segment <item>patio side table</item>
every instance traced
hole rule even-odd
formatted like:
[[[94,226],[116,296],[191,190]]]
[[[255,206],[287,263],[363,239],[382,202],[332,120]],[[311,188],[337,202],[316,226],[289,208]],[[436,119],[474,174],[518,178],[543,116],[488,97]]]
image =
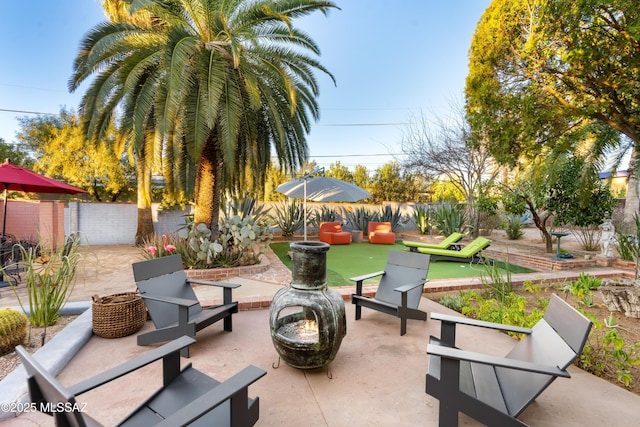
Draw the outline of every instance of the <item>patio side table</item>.
[[[363,241],[363,231],[359,230],[353,230],[351,231],[352,237],[352,242],[355,243],[362,243]]]

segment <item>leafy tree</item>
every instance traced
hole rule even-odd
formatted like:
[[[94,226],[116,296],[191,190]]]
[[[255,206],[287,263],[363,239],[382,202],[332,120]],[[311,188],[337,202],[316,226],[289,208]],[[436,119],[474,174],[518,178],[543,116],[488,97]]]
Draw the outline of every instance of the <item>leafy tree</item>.
[[[283,170],[275,165],[271,164],[267,172],[264,189],[263,200],[266,201],[282,201],[287,198],[284,194],[276,192],[275,190],[279,185],[288,181],[287,177]]]
[[[407,172],[403,173],[399,163],[391,161],[376,169],[370,185],[368,189],[371,195],[371,202],[379,204],[385,201],[408,202],[415,201],[420,190],[419,178]]]
[[[226,188],[242,188],[247,169],[253,172],[255,186],[262,186],[272,149],[281,165],[293,170],[307,158],[306,134],[309,129],[309,119],[318,117],[317,97],[318,87],[313,71],[319,70],[333,77],[312,55],[319,55],[319,49],[310,37],[293,26],[292,20],[319,11],[326,13],[335,6],[334,2],[315,0],[233,0],[229,1],[179,0],[168,1],[140,0],[133,2],[131,13],[146,12],[153,16],[149,22],[112,22],[95,26],[85,37],[75,63],[71,88],[76,89],[80,83],[95,73],[96,77],[83,100],[83,112],[86,120],[97,124],[107,122],[125,93],[140,90],[135,99],[148,107],[135,117],[143,122],[150,107],[166,144],[165,153],[168,162],[179,162],[185,152],[197,161],[195,192],[195,223],[204,223],[217,235],[221,191]],[[111,86],[113,81],[123,81],[123,85]],[[141,87],[141,75],[148,76]],[[146,127],[141,125],[136,128],[141,133]]]
[[[546,252],[553,252],[552,241],[548,228],[551,218],[557,224],[566,224],[582,227],[599,224],[605,216],[611,214],[613,207],[613,199],[593,169],[585,174],[584,159],[574,155],[557,157],[551,161],[541,158],[526,165],[525,169],[517,172],[512,186],[506,188],[502,199],[506,212],[520,215],[527,211],[531,213],[535,226],[540,230],[546,245]]]
[[[19,165],[27,168],[31,168],[31,160],[28,153],[26,151],[15,145],[6,143],[4,139],[0,137],[0,161],[8,160],[12,162],[11,163]]]
[[[580,139],[561,137],[598,123],[606,125],[627,136],[632,142],[635,150],[630,167],[632,173],[629,182],[628,204],[636,211],[638,206],[635,178],[640,131],[637,95],[640,91],[640,13],[636,0],[580,0],[569,2],[545,0],[494,0],[478,22],[470,51],[470,69],[466,84],[467,108],[470,123],[478,138],[488,142],[489,151],[498,161],[514,165],[523,156],[531,157],[544,152],[544,148],[573,152],[575,148],[560,144]],[[619,139],[600,139],[601,144],[592,146],[592,160],[599,160],[609,149],[618,147]]]
[[[353,180],[354,184],[364,189],[368,189],[371,184],[371,178],[368,169],[363,165],[358,164],[355,167],[353,175]]]
[[[105,141],[95,144],[88,143],[80,125],[79,117],[63,109],[59,116],[43,116],[31,119],[23,118],[20,121],[22,128],[18,135],[19,140],[26,136],[22,141],[26,144],[31,145],[31,138],[37,135],[39,143],[34,152],[36,159],[34,166],[34,170],[48,176],[56,178],[88,191],[92,198],[97,201],[116,201],[120,199],[129,199],[132,195],[133,170],[125,159],[119,159],[113,152],[112,143]],[[112,128],[111,139],[114,134]]]
[[[562,162],[561,173],[557,174],[551,185],[550,192],[546,203],[549,210],[555,213],[554,222],[558,224],[567,224],[579,227],[587,227],[600,224],[605,217],[610,217],[614,206],[614,201],[610,192],[596,173],[591,173],[584,177],[584,160],[575,156],[571,156]]]
[[[459,186],[447,180],[443,180],[435,179],[429,187],[429,192],[432,202],[449,202],[453,201],[460,202],[464,202],[466,198]]]
[[[354,180],[353,174],[350,171],[347,166],[342,165],[339,160],[335,163],[331,163],[329,167],[325,172],[325,176],[334,178],[342,180],[348,182],[353,182]]]

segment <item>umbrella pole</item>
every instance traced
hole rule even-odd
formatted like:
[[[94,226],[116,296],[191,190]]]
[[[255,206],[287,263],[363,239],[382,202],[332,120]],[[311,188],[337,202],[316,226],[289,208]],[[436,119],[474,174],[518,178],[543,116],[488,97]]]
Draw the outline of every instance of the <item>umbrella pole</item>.
[[[304,182],[304,197],[303,201],[304,217],[304,234],[303,232],[305,242],[307,239],[307,180],[305,177]]]
[[[7,206],[7,189],[5,185],[4,194],[4,206],[3,221],[3,225],[2,236],[5,236],[6,232],[6,226]]]

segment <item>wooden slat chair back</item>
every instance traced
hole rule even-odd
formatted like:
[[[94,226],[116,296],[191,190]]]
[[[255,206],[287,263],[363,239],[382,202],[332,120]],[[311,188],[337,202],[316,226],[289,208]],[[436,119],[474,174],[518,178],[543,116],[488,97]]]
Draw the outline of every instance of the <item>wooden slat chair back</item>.
[[[399,251],[389,251],[388,257],[385,267],[385,274],[382,276],[376,292],[375,299],[395,306],[402,306],[402,293],[395,290],[401,284],[425,283],[427,276],[430,262],[428,256],[406,256],[407,253]],[[407,307],[414,309],[418,308],[422,295],[423,289],[422,285],[412,289],[407,292]]]
[[[426,352],[430,355],[426,386],[426,392],[440,400],[440,426],[457,426],[459,412],[463,412],[487,425],[526,426],[516,417],[558,377],[570,377],[566,369],[581,354],[593,323],[556,295],[552,295],[544,317],[531,329],[493,323],[436,313],[432,313],[431,318],[442,322],[440,340],[432,336]],[[491,356],[458,349],[455,345],[456,325],[465,325],[526,334],[524,338],[518,342],[504,358]]]
[[[178,426],[186,425],[197,426],[211,425],[220,426],[253,426],[259,418],[259,398],[252,399],[248,397],[248,387],[267,373],[254,366],[249,366],[222,383],[188,365],[180,368],[180,351],[196,341],[188,337],[182,337],[70,387],[64,387],[25,350],[20,345],[16,349],[26,371],[30,397],[39,410],[53,416],[57,427],[71,427],[102,426],[99,422],[89,416],[85,411],[85,404],[78,404],[77,396],[137,370],[156,361],[162,360],[162,386],[128,416],[117,425],[123,426],[151,426],[155,425]]]
[[[101,425],[93,419],[85,412],[79,409],[82,408],[76,400],[75,396],[64,387],[25,350],[21,346],[17,346],[16,351],[27,374],[28,389],[32,402],[38,405],[44,405],[48,403],[55,407],[59,406],[70,409],[65,411],[47,412],[48,414],[53,416],[55,425],[60,426],[76,427],[95,426]]]
[[[137,282],[138,289],[142,294],[146,294],[161,298],[165,297],[172,298],[177,298],[195,301],[195,304],[189,307],[188,311],[190,320],[202,313],[203,309],[192,287],[188,285],[186,276],[184,271],[176,271],[171,273],[164,275]],[[173,325],[177,323],[179,314],[179,306],[175,304],[154,300],[146,299],[145,303],[155,327],[158,329]],[[177,284],[184,283],[184,286]]]
[[[427,313],[418,309],[427,278],[430,257],[424,254],[390,250],[388,254],[385,270],[349,279],[356,282],[356,293],[352,295],[352,303],[356,305],[356,320],[361,319],[361,310],[363,306],[401,318],[401,335],[406,334],[406,319],[427,320]],[[371,298],[363,295],[363,281],[377,276],[381,277],[375,296]]]
[[[232,300],[232,290],[240,285],[189,279],[184,272],[180,255],[173,255],[149,260],[133,264],[134,279],[147,308],[156,330],[138,335],[138,345],[146,345],[178,338],[183,335],[195,336],[196,332],[222,319],[225,331],[232,331],[232,314],[238,312],[238,303]],[[191,285],[192,283],[223,288],[223,299],[222,304],[203,309]],[[188,358],[188,349],[182,354]]]
[[[543,318],[532,328],[532,332],[521,340],[505,357],[511,359],[558,367],[564,370],[574,362],[582,351],[588,337],[592,323],[585,317],[553,294]],[[495,367],[496,375],[502,388],[510,392],[504,394],[505,402],[508,412],[517,417],[556,377],[500,367]]]

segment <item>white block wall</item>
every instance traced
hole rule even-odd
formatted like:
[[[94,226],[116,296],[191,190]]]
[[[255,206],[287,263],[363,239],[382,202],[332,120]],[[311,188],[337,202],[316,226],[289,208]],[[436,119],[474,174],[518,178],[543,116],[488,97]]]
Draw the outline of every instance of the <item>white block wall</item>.
[[[137,227],[137,205],[133,203],[92,203],[69,202],[69,206],[65,208],[64,226],[66,235],[73,233],[80,233],[82,244],[99,245],[124,244],[134,244]],[[155,233],[160,234],[173,234],[184,224],[184,212],[180,211],[158,212],[158,205],[152,206]]]

